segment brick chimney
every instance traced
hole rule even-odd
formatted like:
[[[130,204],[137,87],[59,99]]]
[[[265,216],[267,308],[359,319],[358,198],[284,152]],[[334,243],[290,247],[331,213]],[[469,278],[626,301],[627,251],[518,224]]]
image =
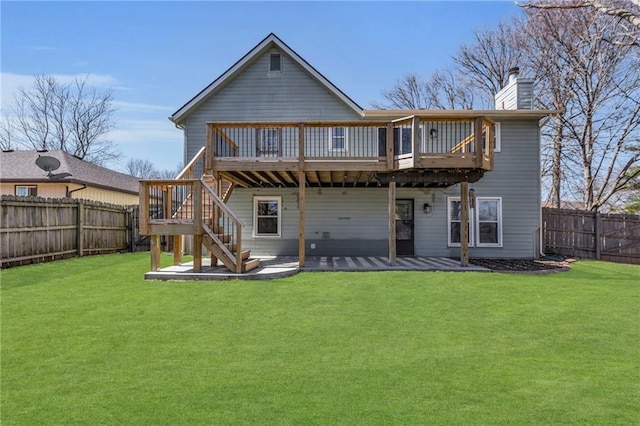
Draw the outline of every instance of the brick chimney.
[[[500,110],[533,109],[533,79],[519,77],[519,67],[513,67],[508,70],[508,82],[495,96],[495,109]]]

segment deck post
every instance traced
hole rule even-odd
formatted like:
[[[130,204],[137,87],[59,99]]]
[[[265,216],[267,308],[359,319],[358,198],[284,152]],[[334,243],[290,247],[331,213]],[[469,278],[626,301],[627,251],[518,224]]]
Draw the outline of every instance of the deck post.
[[[151,271],[154,272],[158,271],[160,268],[160,264],[161,246],[160,241],[161,235],[152,235],[150,239],[151,263]]]
[[[304,170],[305,156],[305,140],[304,136],[305,128],[304,123],[300,123],[298,126],[298,144],[299,158],[299,162],[298,166],[300,170]]]
[[[182,261],[183,239],[182,235],[174,235],[173,238],[173,264],[176,265],[180,265]]]
[[[483,144],[482,136],[483,130],[483,117],[476,117],[474,123],[474,146],[475,162],[477,167],[482,167],[483,161]]]
[[[394,128],[393,123],[389,122],[391,123],[387,123],[386,132],[386,146],[387,170],[394,170],[394,143],[393,132]]]
[[[299,189],[298,194],[299,198],[298,202],[299,214],[299,267],[303,267],[305,264],[305,223],[306,183],[306,179],[305,172],[301,169],[298,173],[298,181]]]
[[[461,257],[460,259],[462,267],[467,267],[469,262],[469,210],[468,195],[469,193],[468,182],[465,181],[460,184],[461,192],[460,200],[461,204],[461,233],[460,237],[461,245]]]
[[[420,155],[419,154],[419,146],[420,140],[419,135],[420,121],[420,117],[416,117],[414,116],[411,123],[412,127],[411,126],[412,131],[411,135],[412,139],[412,153],[413,163],[414,167],[418,167]]]
[[[204,160],[204,167],[203,174],[205,174],[212,169],[212,162],[214,154],[215,154],[214,149],[214,144],[213,125],[208,123],[206,129],[206,145],[207,149],[205,153]]]
[[[193,252],[193,268],[194,272],[202,272],[202,234],[193,234],[193,245],[194,243]]]
[[[396,209],[395,205],[396,191],[396,182],[394,181],[389,182],[388,199],[389,228],[389,265],[396,265]]]

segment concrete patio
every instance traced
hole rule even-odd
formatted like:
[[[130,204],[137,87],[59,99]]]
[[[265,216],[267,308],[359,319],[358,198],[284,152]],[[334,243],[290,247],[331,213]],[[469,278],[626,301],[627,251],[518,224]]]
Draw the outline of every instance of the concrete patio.
[[[345,271],[354,272],[377,271],[476,271],[489,272],[490,269],[470,264],[466,267],[460,267],[460,260],[441,257],[398,257],[395,265],[389,265],[387,257],[306,257],[305,267],[299,268],[297,256],[271,256],[269,257],[260,257],[260,267],[243,274],[232,273],[222,265],[211,266],[209,258],[203,258],[202,272],[194,272],[192,262],[166,267],[154,272],[145,273],[145,280],[171,280],[178,281],[201,280],[225,280],[232,279],[255,280],[280,278],[290,276],[302,271],[312,272],[317,271]]]

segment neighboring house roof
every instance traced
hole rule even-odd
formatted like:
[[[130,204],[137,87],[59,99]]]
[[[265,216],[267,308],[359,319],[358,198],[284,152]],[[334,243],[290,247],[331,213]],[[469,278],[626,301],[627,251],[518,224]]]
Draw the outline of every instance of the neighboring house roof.
[[[108,169],[82,160],[69,153],[60,150],[46,151],[34,151],[1,151],[0,156],[0,181],[7,182],[26,183],[30,182],[39,183],[67,183],[84,184],[89,186],[134,194],[139,194],[139,181],[136,177]],[[56,170],[51,172],[51,176],[36,165],[36,161],[39,156],[47,156],[56,158],[60,163],[60,167]]]
[[[245,69],[265,52],[274,47],[287,55],[311,76],[342,101],[360,115],[364,115],[361,107],[319,72],[273,33],[271,33],[220,76],[174,113],[169,119],[175,123],[178,124],[195,108],[223,87]]]

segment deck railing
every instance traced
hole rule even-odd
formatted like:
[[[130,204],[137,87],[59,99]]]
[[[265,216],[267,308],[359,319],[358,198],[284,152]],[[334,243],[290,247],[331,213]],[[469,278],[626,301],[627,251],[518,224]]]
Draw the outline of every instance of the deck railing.
[[[297,163],[308,168],[310,164],[325,162],[329,164],[340,162],[366,162],[386,165],[386,169],[418,167],[487,167],[492,151],[492,140],[485,136],[489,133],[493,134],[493,123],[482,117],[474,119],[425,119],[414,115],[389,122],[320,122],[316,123],[218,122],[208,123],[208,155],[219,167],[222,163],[261,162]],[[439,159],[445,160],[440,164],[434,163]]]
[[[178,235],[195,234],[201,230],[201,224],[202,220],[200,194],[202,185],[200,179],[181,179],[177,180],[140,180],[140,234],[145,235]]]

